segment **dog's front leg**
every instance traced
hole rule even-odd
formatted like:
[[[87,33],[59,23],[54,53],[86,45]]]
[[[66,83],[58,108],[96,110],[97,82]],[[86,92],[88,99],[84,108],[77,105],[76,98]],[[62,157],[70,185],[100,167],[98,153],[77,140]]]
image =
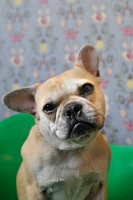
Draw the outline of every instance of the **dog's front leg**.
[[[86,197],[85,200],[91,200],[89,199],[94,200],[107,200],[107,185],[105,184],[103,184],[98,192],[94,191],[94,195],[93,192],[91,196],[91,194]]]
[[[107,185],[105,184],[103,184],[99,192],[95,198],[93,199],[96,200],[107,200]]]
[[[32,185],[27,185],[26,189],[27,199],[28,200],[48,200],[48,198],[45,192],[44,190],[44,192],[40,192],[36,185],[35,181],[34,183],[30,184]]]

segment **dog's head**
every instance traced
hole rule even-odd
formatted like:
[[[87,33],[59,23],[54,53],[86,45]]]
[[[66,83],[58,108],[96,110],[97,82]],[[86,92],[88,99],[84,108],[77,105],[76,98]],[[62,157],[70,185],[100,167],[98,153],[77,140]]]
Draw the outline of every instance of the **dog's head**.
[[[10,92],[3,97],[3,103],[9,108],[16,111],[21,112],[27,112],[35,116],[38,128],[40,133],[45,139],[49,143],[55,147],[64,150],[79,148],[86,145],[93,140],[96,136],[99,129],[104,125],[105,107],[105,102],[103,94],[100,88],[99,65],[99,58],[97,53],[94,47],[86,43],[81,49],[78,54],[76,63],[73,69],[67,71],[56,77],[54,77],[41,84],[37,84],[33,86],[25,88]]]

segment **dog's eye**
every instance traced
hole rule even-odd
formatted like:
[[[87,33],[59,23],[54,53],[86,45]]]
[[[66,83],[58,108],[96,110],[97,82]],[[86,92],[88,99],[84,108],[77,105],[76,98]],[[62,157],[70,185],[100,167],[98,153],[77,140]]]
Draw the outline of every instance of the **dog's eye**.
[[[44,105],[43,110],[45,113],[49,114],[53,113],[56,109],[57,106],[53,103],[46,103],[48,104]]]
[[[94,88],[94,86],[92,84],[88,83],[84,84],[80,89],[80,96],[81,96],[85,97],[93,92]]]

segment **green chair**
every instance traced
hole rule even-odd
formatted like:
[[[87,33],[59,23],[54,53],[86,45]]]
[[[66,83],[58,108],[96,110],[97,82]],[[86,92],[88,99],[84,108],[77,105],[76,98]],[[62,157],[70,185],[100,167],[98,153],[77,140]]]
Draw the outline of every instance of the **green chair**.
[[[0,200],[17,200],[16,188],[16,184],[15,180],[16,178],[16,174],[22,159],[21,158],[20,151],[21,147],[25,140],[32,125],[34,125],[34,121],[33,117],[28,114],[18,114],[5,119],[0,122]],[[109,191],[108,200],[133,200],[133,147],[123,146],[119,146],[111,145],[112,155],[112,160],[109,173],[108,189]]]

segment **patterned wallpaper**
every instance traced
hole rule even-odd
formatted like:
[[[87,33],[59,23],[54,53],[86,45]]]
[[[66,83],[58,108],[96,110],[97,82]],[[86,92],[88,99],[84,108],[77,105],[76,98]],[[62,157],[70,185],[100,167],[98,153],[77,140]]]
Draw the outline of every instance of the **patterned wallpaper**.
[[[133,1],[131,0],[56,0],[0,0],[0,96],[11,90],[18,89],[18,88],[31,85],[37,82],[41,82],[68,69],[72,68],[75,61],[76,53],[83,44],[88,42],[94,45],[97,49],[99,53],[101,61],[100,64],[102,81],[101,86],[105,94],[106,102],[108,109],[107,118],[104,129],[101,131],[107,136],[109,143],[132,145],[133,143]],[[0,118],[2,119],[14,113],[7,109],[0,103]]]

